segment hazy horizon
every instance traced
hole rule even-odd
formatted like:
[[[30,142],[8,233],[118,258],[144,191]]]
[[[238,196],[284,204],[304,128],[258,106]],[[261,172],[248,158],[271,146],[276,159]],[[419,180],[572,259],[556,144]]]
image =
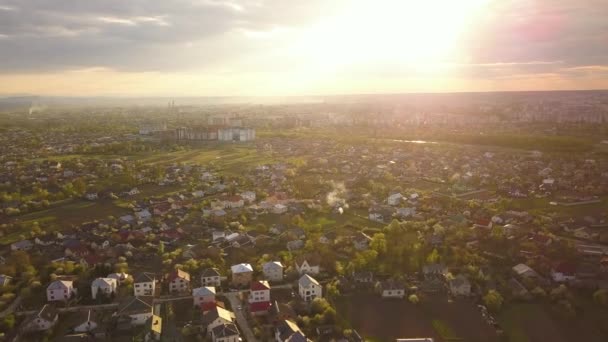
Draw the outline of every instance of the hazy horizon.
[[[0,0],[0,95],[147,97],[237,97],[330,96],[337,95],[513,91],[590,90],[608,89],[608,3],[600,0],[463,0],[459,1],[437,0],[330,1],[316,0],[306,2],[211,0],[73,2],[64,0],[42,3],[32,0]]]

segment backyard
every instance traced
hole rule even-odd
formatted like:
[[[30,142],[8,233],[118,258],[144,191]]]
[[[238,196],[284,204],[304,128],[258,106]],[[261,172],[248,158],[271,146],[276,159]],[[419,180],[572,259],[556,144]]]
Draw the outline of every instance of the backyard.
[[[452,302],[448,302],[446,297],[441,295],[426,298],[418,304],[412,304],[405,300],[391,300],[383,299],[376,295],[355,295],[336,299],[336,306],[341,317],[349,322],[351,327],[356,330],[368,340],[377,341],[393,341],[397,338],[431,337],[438,341],[455,341],[482,342],[499,341],[495,330],[483,320],[478,309],[472,302],[465,300],[456,300]]]

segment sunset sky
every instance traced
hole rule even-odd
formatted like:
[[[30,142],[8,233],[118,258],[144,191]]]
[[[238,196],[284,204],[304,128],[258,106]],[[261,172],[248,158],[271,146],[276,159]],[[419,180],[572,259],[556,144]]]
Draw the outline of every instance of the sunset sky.
[[[311,95],[360,93],[578,89],[608,88],[608,0],[254,0],[86,0],[0,0],[0,94],[166,96]]]

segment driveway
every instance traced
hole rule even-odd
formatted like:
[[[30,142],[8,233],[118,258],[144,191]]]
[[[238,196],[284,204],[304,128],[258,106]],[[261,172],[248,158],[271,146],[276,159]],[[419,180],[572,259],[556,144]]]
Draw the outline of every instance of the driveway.
[[[234,311],[239,329],[246,342],[258,342],[254,335],[251,329],[242,309],[238,311],[238,307],[243,305],[242,304],[239,298],[239,292],[228,292],[224,294],[230,302],[231,306]]]

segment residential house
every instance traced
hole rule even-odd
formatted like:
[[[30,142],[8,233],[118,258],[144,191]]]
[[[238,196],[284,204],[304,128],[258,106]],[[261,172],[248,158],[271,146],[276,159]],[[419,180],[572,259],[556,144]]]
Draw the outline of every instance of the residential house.
[[[252,315],[262,315],[267,313],[271,305],[270,298],[270,286],[268,282],[264,280],[262,281],[258,281],[252,282],[250,289],[249,304],[250,311]]]
[[[264,264],[263,265],[263,273],[266,279],[270,281],[277,282],[279,282],[283,280],[283,271],[284,267],[280,261],[272,261]]]
[[[231,267],[232,277],[232,285],[238,287],[245,286],[249,285],[252,280],[253,273],[253,269],[251,265],[247,263],[242,263],[240,264],[234,265]]]
[[[91,290],[92,298],[96,300],[98,293],[100,293],[106,296],[111,296],[116,293],[117,285],[117,280],[112,278],[96,278],[91,285]]]
[[[214,327],[211,331],[211,336],[212,342],[240,342],[241,338],[240,339],[239,331],[237,327],[234,323],[224,323]]]
[[[126,318],[132,326],[140,326],[145,324],[153,315],[153,296],[141,296],[139,297],[135,297],[129,298],[122,302],[119,306],[115,316],[118,316],[120,318]]]
[[[190,280],[191,282],[190,274],[182,270],[178,269],[172,272],[168,275],[167,280],[169,284],[169,289],[170,293],[181,293],[188,292],[190,288]]]
[[[575,264],[570,262],[561,262],[556,265],[551,271],[551,278],[556,282],[566,282],[571,281],[576,279],[577,268]]]
[[[442,264],[428,264],[423,266],[423,274],[426,279],[433,278],[444,278],[448,271],[446,267]]]
[[[372,238],[366,234],[362,232],[357,232],[353,239],[354,248],[360,251],[368,249],[370,244],[372,240]]]
[[[449,281],[449,286],[451,293],[455,296],[469,296],[471,291],[471,284],[467,278],[464,275],[460,274],[453,279]]]
[[[151,273],[144,272],[139,274],[134,278],[134,282],[133,287],[135,296],[154,296],[155,292],[155,288],[156,282],[155,275]]]
[[[107,278],[117,279],[116,280],[119,286],[121,284],[125,281],[130,277],[130,275],[126,273],[122,272],[119,273],[112,273],[107,276]]]
[[[10,247],[11,251],[28,251],[32,249],[34,245],[31,241],[27,240],[22,240],[11,244]]]
[[[35,237],[34,242],[36,245],[43,246],[50,246],[55,244],[55,237],[49,234],[46,235]]]
[[[83,196],[88,200],[93,201],[98,199],[99,198],[98,193],[87,193]]]
[[[162,341],[162,318],[159,316],[153,314],[151,318],[146,322],[146,332],[144,340],[145,342],[154,341]]]
[[[382,298],[394,298],[403,299],[405,295],[405,286],[401,283],[391,279],[386,281],[380,283],[380,285]]]
[[[283,320],[277,324],[275,331],[275,342],[306,342],[310,341],[299,328],[296,323],[290,320]]]
[[[305,246],[305,242],[303,240],[299,239],[295,240],[294,240],[287,242],[286,247],[288,251],[295,251],[301,249]]]
[[[93,331],[98,328],[99,325],[96,319],[96,316],[94,311],[90,309],[86,312],[85,319],[85,320],[80,323],[73,328],[74,333],[88,333]]]
[[[209,286],[204,286],[206,287],[201,287],[193,289],[192,294],[195,307],[203,308],[204,309],[208,309],[215,306],[216,296],[216,291],[215,287]]]
[[[57,311],[54,306],[49,304],[45,304],[35,315],[27,319],[23,326],[24,326],[24,330],[36,332],[37,331],[43,331],[47,330],[51,328],[57,323],[58,319],[58,315]]]
[[[404,198],[402,194],[398,193],[396,193],[389,196],[388,197],[387,201],[388,205],[395,206],[399,205],[403,199]]]
[[[298,285],[300,297],[305,301],[311,301],[317,298],[322,298],[322,286],[318,283],[319,282],[307,274],[305,274],[298,280]]]
[[[374,277],[373,273],[369,271],[365,271],[363,272],[357,272],[353,274],[353,279],[355,283],[359,284],[368,285],[373,283]]]
[[[221,279],[220,274],[218,270],[214,268],[207,268],[202,272],[201,277],[201,282],[202,286],[209,286],[220,287],[221,285]]]
[[[282,214],[287,212],[288,208],[287,206],[279,203],[273,206],[271,210],[273,214]]]
[[[140,221],[146,222],[152,218],[152,215],[148,209],[143,209],[145,210],[141,210],[134,213],[137,219]]]
[[[337,233],[335,231],[331,231],[324,234],[319,237],[319,243],[326,244],[330,244],[334,243],[337,237]]]
[[[244,191],[246,192],[242,192],[240,195],[243,199],[249,203],[251,203],[255,201],[256,199],[256,193],[252,191]]]
[[[527,265],[525,264],[519,264],[515,266],[511,269],[515,272],[515,274],[522,278],[539,278],[539,274]]]
[[[234,195],[236,196],[231,196],[223,200],[223,204],[224,208],[234,209],[235,208],[242,208],[244,205],[244,201],[242,197],[238,195]]]
[[[72,281],[64,280],[54,280],[47,288],[47,300],[51,302],[52,301],[66,301],[72,298],[75,293]]]
[[[0,287],[3,287],[9,285],[13,278],[7,275],[1,274],[0,277]]]
[[[230,324],[234,322],[235,318],[234,313],[225,309],[217,306],[212,309],[203,313],[202,320],[203,327],[205,327],[208,335],[211,335],[214,328],[223,324]]]
[[[306,274],[315,275],[319,274],[320,270],[320,266],[318,261],[316,257],[312,257],[306,258],[300,256],[296,258],[295,263],[296,269],[300,275]]]

